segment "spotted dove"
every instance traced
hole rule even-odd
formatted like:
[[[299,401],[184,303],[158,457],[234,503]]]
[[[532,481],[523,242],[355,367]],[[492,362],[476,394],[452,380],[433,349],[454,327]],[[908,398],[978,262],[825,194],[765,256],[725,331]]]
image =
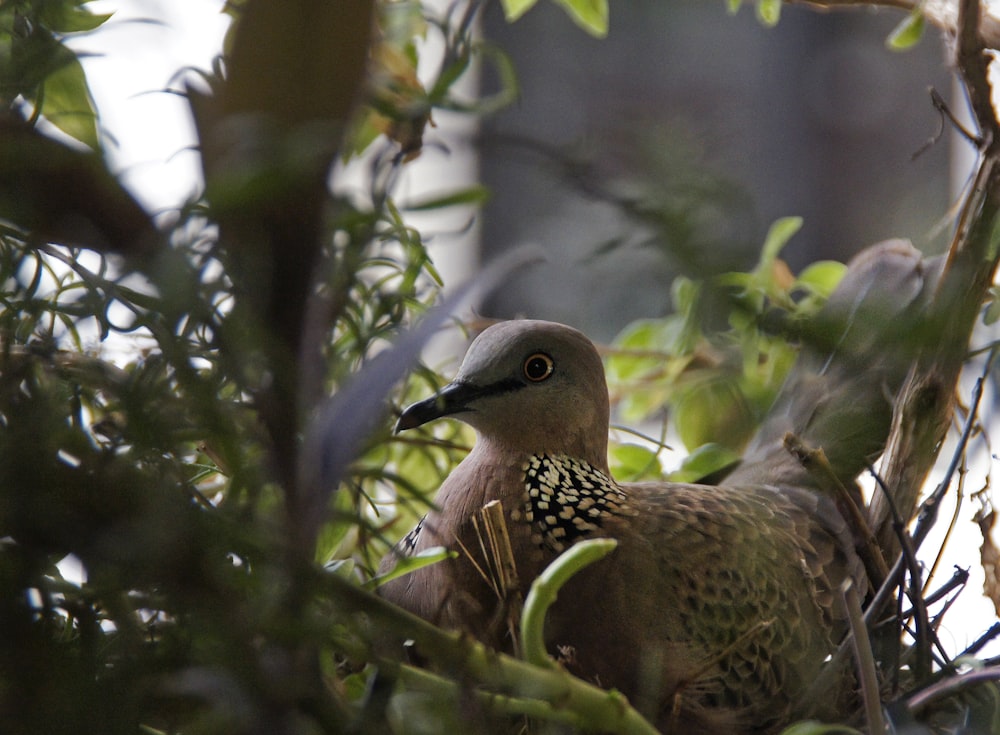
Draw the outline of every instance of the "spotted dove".
[[[491,325],[472,343],[455,379],[437,394],[402,411],[397,429],[410,429],[442,417],[455,417],[476,429],[476,445],[440,487],[434,510],[381,562],[384,573],[401,557],[440,545],[459,552],[455,558],[420,569],[382,586],[383,597],[441,626],[466,631],[499,650],[510,650],[506,607],[477,568],[481,547],[472,518],[488,501],[502,505],[523,597],[533,579],[562,551],[580,539],[610,537],[619,542],[612,554],[579,573],[563,588],[546,621],[545,644],[574,673],[603,687],[619,689],[666,733],[768,733],[805,716],[844,716],[840,704],[851,701],[852,677],[837,673],[823,692],[809,690],[846,628],[838,588],[848,578],[865,594],[867,583],[852,531],[825,490],[830,486],[785,448],[789,432],[806,446],[823,447],[835,474],[847,484],[882,450],[890,422],[893,396],[907,369],[903,338],[931,279],[919,254],[905,242],[893,241],[869,249],[852,261],[843,280],[817,318],[802,354],[739,466],[718,485],[615,482],[608,468],[609,401],[601,359],[592,343],[579,331],[559,324],[525,319]]]

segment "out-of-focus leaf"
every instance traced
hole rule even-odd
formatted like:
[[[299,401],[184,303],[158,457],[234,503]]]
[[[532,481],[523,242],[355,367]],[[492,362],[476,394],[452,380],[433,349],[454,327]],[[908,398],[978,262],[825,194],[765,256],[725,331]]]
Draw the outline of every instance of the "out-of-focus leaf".
[[[436,195],[410,203],[404,208],[408,211],[425,211],[460,205],[477,205],[485,203],[490,198],[490,191],[488,187],[478,185],[465,188],[455,192],[441,195]]]
[[[610,378],[616,381],[626,381],[639,378],[662,363],[662,354],[651,354],[664,352],[664,345],[671,341],[670,332],[676,333],[679,322],[673,319],[661,320],[647,319],[634,321],[625,327],[615,340],[615,350],[606,359],[606,370]]]
[[[677,430],[685,446],[690,450],[712,441],[735,449],[741,447],[755,427],[755,418],[751,407],[734,379],[724,376],[699,382],[685,391],[674,405],[674,418]]]
[[[757,0],[756,9],[756,14],[759,21],[766,27],[772,27],[776,25],[780,19],[782,0]]]
[[[443,733],[460,733],[469,731],[468,722],[459,716],[461,709],[455,700],[453,692],[441,693],[403,690],[393,693],[386,712],[392,735],[439,735]]]
[[[611,446],[609,450],[609,459],[613,476],[624,481],[636,481],[661,478],[662,474],[661,468],[656,452],[646,447],[631,443],[618,443]]]
[[[699,284],[684,276],[676,277],[671,286],[671,300],[675,311],[682,314],[689,313],[694,307],[699,297],[701,288]]]
[[[360,702],[367,693],[369,686],[369,680],[370,672],[365,671],[354,673],[342,678],[339,683],[347,700],[351,702]]]
[[[517,20],[537,3],[538,0],[501,0],[501,4],[504,11],[505,17],[508,22],[513,22]]]
[[[404,453],[398,464],[398,473],[401,477],[405,477],[407,481],[415,490],[425,493],[430,497],[440,484],[443,479],[440,467],[435,456],[429,452],[412,450]]]
[[[561,5],[575,23],[593,36],[601,38],[607,35],[608,30],[609,14],[607,0],[555,0],[557,4]]]
[[[827,298],[837,286],[846,270],[846,265],[836,261],[823,260],[815,262],[807,267],[801,272],[796,281],[796,286],[803,288],[810,293]]]
[[[43,89],[41,113],[53,124],[70,136],[94,150],[98,149],[100,145],[97,132],[97,120],[83,68],[77,59],[73,58],[46,78]]]
[[[796,216],[779,218],[771,225],[765,238],[760,261],[761,265],[767,264],[776,260],[781,251],[789,241],[801,228],[803,224],[803,218]]]
[[[66,33],[85,32],[94,30],[112,17],[111,13],[105,14],[93,13],[82,3],[78,4],[66,2],[47,2],[38,4],[38,20],[50,29],[59,33]]]
[[[370,589],[374,589],[395,579],[432,564],[457,556],[456,552],[449,551],[444,547],[432,547],[412,556],[401,557],[391,571],[381,576],[371,579],[365,586]]]
[[[369,103],[372,112],[366,117],[366,124],[399,144],[404,161],[412,160],[418,156],[422,148],[424,131],[428,125],[433,125],[429,96],[417,74],[417,59],[409,52],[409,45],[398,46],[384,39],[374,49],[370,83],[373,91]]]
[[[686,457],[679,468],[670,474],[670,480],[678,482],[695,482],[700,481],[729,466],[739,460],[740,455],[731,449],[716,443],[708,443],[697,448]]]
[[[75,150],[43,135],[33,128],[9,119],[0,121],[0,218],[35,233],[37,237],[54,242],[78,245],[102,252],[115,252],[129,256],[148,256],[154,252],[161,240],[149,216],[108,170],[102,157],[95,152]]]
[[[597,37],[603,37],[607,35],[609,14],[607,0],[553,0],[557,5],[561,6],[573,21],[591,35]],[[538,0],[501,0],[506,20],[511,23],[517,20],[536,4]]]
[[[919,4],[913,11],[906,16],[890,33],[886,40],[886,46],[890,49],[896,51],[908,50],[917,44],[923,36],[926,24],[924,15]]]
[[[322,565],[328,565],[335,557],[339,547],[354,526],[350,494],[344,493],[333,497],[333,520],[323,525],[318,535],[315,547],[315,561]]]
[[[811,721],[802,721],[782,730],[780,735],[862,735],[858,730],[844,725],[830,724],[809,720]]]
[[[292,361],[285,358],[300,348],[316,263],[325,242],[323,232],[329,173],[362,90],[373,27],[373,0],[248,0],[241,9],[224,82],[214,97],[188,90],[199,138],[206,197],[219,231],[219,240],[230,264],[230,275],[246,297],[236,303],[259,315],[264,328],[272,334],[268,341],[276,404],[286,404],[296,387]],[[267,429],[288,444],[277,452],[290,458],[296,426],[279,424],[290,417],[276,410]]]

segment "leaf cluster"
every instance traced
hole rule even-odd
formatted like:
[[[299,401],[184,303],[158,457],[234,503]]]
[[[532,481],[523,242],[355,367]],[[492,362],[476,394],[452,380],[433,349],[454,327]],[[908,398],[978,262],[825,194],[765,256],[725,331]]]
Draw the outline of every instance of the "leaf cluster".
[[[23,1],[4,2],[0,9],[0,106],[37,120],[42,116],[69,136],[94,149],[99,147],[96,118],[83,68],[74,52],[65,45],[67,36],[90,32],[101,26],[110,16],[91,13],[84,0],[49,0],[42,2]]]
[[[621,418],[628,423],[641,423],[656,418],[665,408],[672,427],[690,454],[672,477],[679,481],[694,481],[711,475],[735,460],[773,401],[797,353],[792,340],[799,326],[815,313],[838,282],[845,266],[832,262],[816,262],[795,278],[778,254],[802,223],[797,217],[776,221],[767,236],[758,263],[749,272],[729,272],[698,281],[683,275],[676,278],[671,289],[673,312],[666,318],[637,320],[617,337],[607,363],[607,373]],[[719,329],[717,310],[725,312],[725,328]]]

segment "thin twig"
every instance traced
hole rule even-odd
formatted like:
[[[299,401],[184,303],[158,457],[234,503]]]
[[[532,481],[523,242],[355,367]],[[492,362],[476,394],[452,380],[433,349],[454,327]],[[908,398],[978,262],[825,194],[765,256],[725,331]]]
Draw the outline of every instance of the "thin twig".
[[[515,655],[520,655],[520,641],[518,630],[521,608],[520,590],[518,574],[502,505],[497,499],[485,504],[473,517],[473,521],[489,571],[489,582],[501,603],[505,612],[505,620]]]
[[[822,449],[809,447],[793,434],[789,433],[784,438],[784,446],[810,474],[816,481],[821,491],[836,502],[839,509],[846,514],[854,532],[861,542],[861,555],[868,575],[874,588],[879,586],[886,578],[889,571],[884,558],[866,518],[855,499],[837,476]]]
[[[905,703],[911,713],[915,713],[936,700],[948,697],[971,687],[987,682],[1000,681],[1000,667],[987,667],[949,677],[928,687],[909,698]]]
[[[999,348],[995,346],[991,351],[983,370],[975,385],[969,410],[958,444],[947,469],[940,483],[935,490],[923,503],[915,530],[913,534],[914,550],[918,549],[927,536],[936,521],[938,509],[963,456],[977,420],[979,406],[982,400],[985,377],[991,370]]]
[[[969,578],[969,574],[967,569],[956,567],[952,577],[940,587],[933,592],[929,594],[924,595],[925,604],[932,605],[945,597],[957,588],[960,594],[962,588],[967,584]],[[904,618],[912,615],[912,609],[903,613]]]
[[[964,458],[959,468],[958,481],[955,493],[955,503],[953,512],[935,557],[927,572],[924,584],[924,593],[928,589],[940,564],[961,514],[964,497],[965,479],[968,473],[967,462]]]
[[[986,645],[993,640],[1000,636],[1000,622],[996,622],[975,641],[959,654],[958,658],[975,655]]]
[[[869,733],[884,733],[885,729],[882,718],[881,705],[875,663],[866,625],[862,613],[856,589],[850,580],[846,580],[841,587],[841,591],[851,629],[857,667]]]
[[[898,537],[901,549],[900,557],[905,563],[909,576],[910,582],[906,589],[907,595],[910,599],[913,606],[915,631],[914,637],[917,656],[915,667],[917,679],[921,680],[930,673],[930,646],[929,642],[930,630],[927,608],[922,596],[921,569],[913,539],[904,529],[899,529]]]

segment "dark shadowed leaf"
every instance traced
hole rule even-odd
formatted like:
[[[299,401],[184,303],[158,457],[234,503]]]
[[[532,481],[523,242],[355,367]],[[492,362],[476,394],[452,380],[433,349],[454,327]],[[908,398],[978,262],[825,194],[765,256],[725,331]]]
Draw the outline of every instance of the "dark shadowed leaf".
[[[43,135],[33,128],[13,120],[0,120],[0,218],[23,229],[33,231],[41,238],[55,242],[81,246],[103,252],[113,252],[129,256],[149,256],[155,249],[159,236],[149,216],[108,170],[102,157],[94,152],[76,150]]]

